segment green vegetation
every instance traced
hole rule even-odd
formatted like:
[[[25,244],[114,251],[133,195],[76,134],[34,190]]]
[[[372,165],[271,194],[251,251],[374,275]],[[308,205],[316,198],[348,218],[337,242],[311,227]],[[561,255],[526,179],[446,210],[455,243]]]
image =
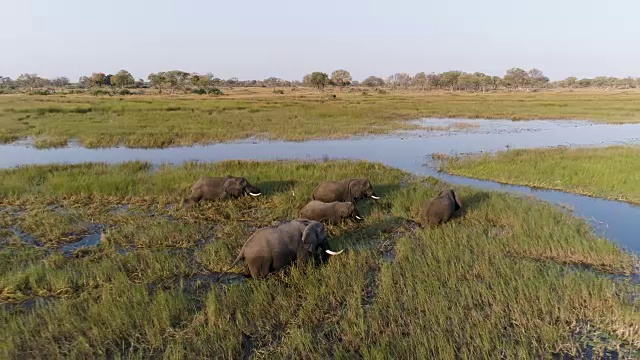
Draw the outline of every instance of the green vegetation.
[[[236,140],[253,137],[272,140],[279,139],[296,141],[324,138],[346,138],[359,135],[388,133],[395,130],[407,130],[419,127],[404,120],[427,117],[492,118],[525,119],[576,118],[615,123],[636,122],[640,117],[640,94],[554,93],[514,94],[424,94],[416,92],[388,95],[379,94],[363,96],[359,93],[344,93],[334,98],[311,92],[293,91],[284,95],[265,89],[258,90],[238,89],[222,97],[206,98],[183,96],[169,97],[147,96],[123,97],[55,96],[0,96],[0,141],[9,142],[21,137],[32,136],[39,147],[59,146],[76,137],[84,147],[107,147],[122,144],[129,147],[164,147],[174,145],[187,145]]]
[[[77,358],[107,357],[238,358],[249,355],[261,358],[453,358],[522,358],[547,357],[556,352],[574,352],[593,336],[626,354],[640,349],[638,300],[629,301],[626,292],[639,290],[637,285],[617,281],[592,270],[622,274],[631,272],[633,259],[612,243],[595,237],[586,223],[550,205],[503,194],[456,188],[465,207],[462,215],[436,230],[416,229],[414,222],[423,201],[447,184],[416,177],[373,163],[342,161],[320,162],[226,162],[211,164],[192,163],[154,168],[145,163],[32,166],[0,171],[0,353],[4,359],[41,355]],[[218,283],[216,274],[231,263],[245,240],[256,228],[296,217],[317,182],[354,176],[368,176],[383,199],[377,202],[367,201],[358,205],[366,221],[327,226],[331,247],[347,251],[323,264],[291,269],[262,280],[246,280],[228,273]],[[263,197],[204,203],[188,210],[178,206],[192,183],[202,175],[242,174],[263,191]],[[79,249],[66,257],[59,246],[96,231],[97,225],[106,228],[99,246]],[[34,237],[35,245],[24,244],[14,234],[17,229]]]
[[[640,146],[611,146],[599,148],[568,148],[562,147],[547,149],[519,150],[511,150],[497,153],[497,154],[456,158],[447,158],[440,168],[445,171],[453,174],[482,179],[488,179],[504,183],[533,186],[543,188],[554,189],[640,204]]]

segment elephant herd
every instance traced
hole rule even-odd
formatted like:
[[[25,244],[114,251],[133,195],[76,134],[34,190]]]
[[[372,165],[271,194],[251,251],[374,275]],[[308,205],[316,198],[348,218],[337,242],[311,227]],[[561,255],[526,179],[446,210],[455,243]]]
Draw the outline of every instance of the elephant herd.
[[[326,260],[326,255],[339,255],[343,250],[335,252],[329,248],[324,223],[335,223],[348,219],[363,220],[355,205],[358,200],[369,199],[379,200],[370,181],[365,178],[352,178],[338,181],[326,181],[321,183],[313,190],[311,200],[300,210],[298,218],[277,226],[270,226],[257,229],[246,241],[229,269],[233,268],[238,262],[243,261],[243,273],[245,277],[262,278],[297,261],[304,264],[311,259]],[[202,200],[212,201],[230,198],[235,199],[247,195],[256,197],[261,195],[261,190],[250,184],[246,178],[228,175],[223,177],[202,177],[191,187],[191,195],[182,203],[189,208]],[[424,201],[419,216],[419,223],[423,226],[433,226],[441,224],[449,220],[455,212],[461,209],[461,205],[453,189],[442,190],[436,197]]]

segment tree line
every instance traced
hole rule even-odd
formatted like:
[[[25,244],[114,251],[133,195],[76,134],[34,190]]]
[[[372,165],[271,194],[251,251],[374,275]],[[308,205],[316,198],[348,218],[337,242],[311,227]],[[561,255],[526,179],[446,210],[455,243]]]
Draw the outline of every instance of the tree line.
[[[361,81],[354,81],[349,71],[342,69],[336,70],[329,74],[318,71],[305,75],[301,81],[291,81],[273,77],[262,80],[241,80],[237,78],[221,79],[216,77],[211,73],[202,74],[173,70],[148,74],[146,80],[136,79],[126,70],[121,70],[114,74],[96,73],[86,76],[81,76],[75,83],[64,77],[47,79],[34,74],[22,74],[16,79],[0,76],[0,91],[25,91],[32,92],[44,89],[49,92],[68,89],[119,89],[124,92],[128,89],[153,88],[160,93],[190,92],[201,94],[222,94],[218,87],[289,87],[308,86],[322,91],[328,86],[336,87],[341,91],[345,88],[411,89],[425,91],[437,90],[479,92],[502,90],[535,90],[561,88],[598,88],[602,89],[613,88],[619,89],[640,88],[640,78],[627,77],[623,78],[608,77],[582,78],[571,77],[558,81],[551,81],[538,69],[525,70],[520,68],[510,68],[502,77],[486,75],[480,72],[470,73],[459,71],[449,71],[441,73],[433,73],[420,72],[413,75],[406,73],[394,73],[387,77],[370,76]]]

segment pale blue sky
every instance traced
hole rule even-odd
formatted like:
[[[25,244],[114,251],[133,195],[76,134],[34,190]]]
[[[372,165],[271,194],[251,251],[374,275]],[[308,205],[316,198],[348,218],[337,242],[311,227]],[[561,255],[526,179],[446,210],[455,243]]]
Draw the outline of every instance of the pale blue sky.
[[[508,67],[539,68],[554,81],[568,76],[593,77],[598,75],[640,77],[640,0],[543,0],[529,1],[507,0],[410,1],[406,0],[373,1],[353,0],[296,1],[284,0],[234,0],[220,1],[186,0],[125,1],[121,0],[0,0],[0,75],[15,77],[24,72],[35,73],[46,77],[67,76],[73,80],[96,71],[114,73],[124,67],[137,78],[146,78],[149,72],[178,69],[190,72],[211,72],[220,78],[261,79],[271,76],[300,80],[304,74],[316,70],[328,72],[345,67],[358,81],[369,75],[387,76],[395,72],[481,71],[491,75],[502,75]]]

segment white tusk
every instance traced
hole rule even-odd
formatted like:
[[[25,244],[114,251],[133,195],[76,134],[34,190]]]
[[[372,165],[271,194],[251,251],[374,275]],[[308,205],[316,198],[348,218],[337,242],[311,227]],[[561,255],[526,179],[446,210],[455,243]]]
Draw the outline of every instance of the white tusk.
[[[331,255],[337,255],[343,252],[344,250],[344,249],[338,252],[334,252],[330,250],[325,250],[325,252]]]
[[[371,198],[376,199],[374,200],[380,199],[380,197],[372,195]]]
[[[260,196],[261,194],[262,193],[257,193],[257,194],[249,192],[250,195],[255,197],[256,196]]]
[[[355,214],[356,219],[361,220],[363,219],[359,216],[357,215],[356,215]]]

